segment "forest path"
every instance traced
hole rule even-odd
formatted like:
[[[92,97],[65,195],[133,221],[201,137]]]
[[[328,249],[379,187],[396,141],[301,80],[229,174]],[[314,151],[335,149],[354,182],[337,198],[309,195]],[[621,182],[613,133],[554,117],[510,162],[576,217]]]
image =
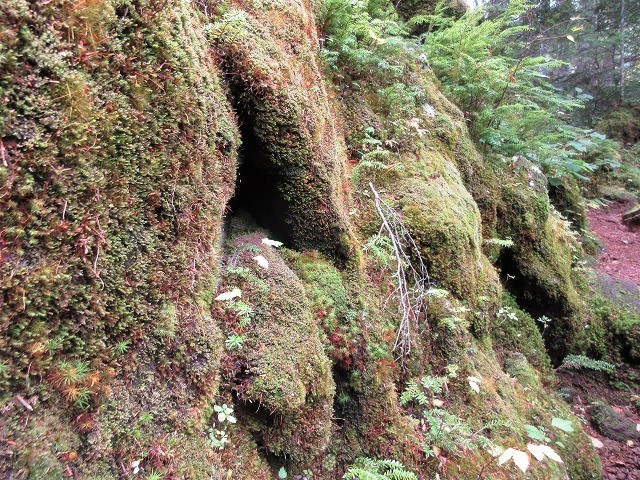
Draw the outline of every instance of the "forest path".
[[[589,408],[590,403],[595,400],[603,400],[628,419],[640,425],[640,412],[633,407],[630,400],[632,394],[638,394],[638,379],[640,375],[640,367],[624,365],[618,368],[614,380],[603,373],[596,373],[583,370],[576,372],[560,372],[559,377],[562,390],[569,393],[569,401],[575,414],[586,418],[585,430],[592,438],[597,452],[601,458],[605,480],[640,480],[640,443],[636,441],[628,442],[612,440],[599,433],[591,423]],[[633,206],[629,203],[616,203],[605,208],[592,209],[588,211],[591,230],[604,243],[601,252],[597,259],[598,280],[606,296],[617,302],[640,308],[640,229],[632,230],[622,223],[622,214]]]
[[[634,282],[636,285],[640,285],[640,229],[632,230],[622,223],[621,217],[624,212],[631,208],[631,203],[621,203],[605,208],[593,209],[589,210],[588,215],[591,229],[603,243],[603,249],[598,258],[597,267],[598,271],[618,279]]]

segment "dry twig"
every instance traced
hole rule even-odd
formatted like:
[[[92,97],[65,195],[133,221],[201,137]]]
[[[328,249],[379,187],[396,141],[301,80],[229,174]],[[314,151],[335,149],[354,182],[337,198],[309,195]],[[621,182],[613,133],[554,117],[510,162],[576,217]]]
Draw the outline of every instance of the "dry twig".
[[[401,317],[394,346],[394,351],[399,351],[399,360],[403,360],[410,354],[412,339],[411,341],[412,330],[418,329],[421,317],[426,324],[427,291],[429,287],[429,279],[427,269],[422,259],[418,247],[396,211],[383,200],[370,181],[369,186],[373,194],[375,207],[377,212],[381,219],[382,225],[378,235],[380,236],[384,230],[391,241],[395,258],[395,271],[392,275],[397,287],[394,293],[398,300]]]

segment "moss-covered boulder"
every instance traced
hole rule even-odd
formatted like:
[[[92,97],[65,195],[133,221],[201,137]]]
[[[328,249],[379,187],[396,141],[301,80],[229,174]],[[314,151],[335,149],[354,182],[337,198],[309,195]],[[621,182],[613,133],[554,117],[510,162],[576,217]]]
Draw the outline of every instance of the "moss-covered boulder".
[[[640,438],[640,432],[636,429],[636,424],[622,415],[609,405],[602,401],[592,402],[589,408],[589,412],[592,424],[605,436],[614,440],[621,441],[634,440]]]
[[[227,275],[222,278],[221,289],[229,291],[240,289],[242,300],[219,300],[225,311],[239,314],[238,323],[227,326],[229,335],[241,335],[241,344],[226,343],[234,365],[242,365],[228,380],[232,383],[249,428],[259,440],[261,445],[275,455],[288,457],[295,462],[305,465],[327,448],[332,424],[332,404],[335,387],[331,373],[331,365],[324,349],[320,330],[312,313],[301,282],[283,260],[275,248],[263,243],[264,234],[241,236],[233,241],[227,265]],[[264,259],[262,264],[257,263],[256,258]],[[250,312],[244,318],[242,312]],[[240,301],[246,310],[241,310]]]
[[[219,62],[229,79],[230,94],[241,125],[244,146],[241,152],[240,181],[237,192],[249,190],[245,195],[255,197],[246,208],[250,209],[257,221],[269,229],[278,231],[282,240],[299,249],[318,249],[343,264],[353,259],[355,253],[351,230],[345,211],[345,197],[344,156],[341,150],[332,113],[315,55],[316,39],[312,19],[301,2],[255,2],[239,2],[217,18],[210,28],[210,38],[219,56]]]

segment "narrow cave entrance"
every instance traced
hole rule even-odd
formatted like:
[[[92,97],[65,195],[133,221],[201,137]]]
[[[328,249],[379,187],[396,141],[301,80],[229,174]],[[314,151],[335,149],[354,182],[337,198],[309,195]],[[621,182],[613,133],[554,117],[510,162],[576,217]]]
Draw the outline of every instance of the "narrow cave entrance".
[[[552,321],[549,328],[546,332],[542,324],[536,321],[536,325],[542,334],[547,352],[554,366],[560,365],[567,352],[567,345],[563,339],[562,330],[566,328],[565,323],[572,313],[562,299],[551,295],[548,289],[541,285],[537,279],[529,277],[522,273],[522,268],[510,249],[504,249],[497,262],[502,283],[507,291],[514,297],[519,307],[526,312],[533,318],[537,319],[543,316],[549,317]]]
[[[289,212],[290,208],[289,202],[285,199],[281,191],[282,185],[285,179],[283,170],[278,168],[271,160],[268,148],[256,133],[256,127],[254,117],[249,113],[247,108],[237,108],[241,137],[241,144],[238,154],[238,168],[234,195],[228,205],[227,225],[237,233],[245,233],[260,228],[268,230],[273,238],[290,245],[292,241],[293,235]]]

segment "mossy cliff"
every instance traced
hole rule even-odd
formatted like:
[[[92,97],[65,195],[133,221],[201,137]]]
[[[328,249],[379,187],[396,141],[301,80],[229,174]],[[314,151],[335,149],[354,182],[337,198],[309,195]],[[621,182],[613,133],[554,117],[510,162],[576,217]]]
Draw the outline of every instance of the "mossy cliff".
[[[104,0],[41,2],[10,0],[0,4],[0,362],[0,474],[12,478],[210,478],[275,478],[282,466],[289,474],[338,479],[358,456],[398,459],[425,478],[526,478],[512,465],[498,465],[486,443],[526,450],[528,425],[542,428],[566,463],[533,462],[527,478],[602,478],[591,443],[568,408],[551,390],[551,361],[579,348],[582,280],[575,266],[582,249],[567,224],[551,205],[543,176],[522,160],[483,159],[470,140],[461,113],[440,93],[429,69],[409,55],[394,60],[403,68],[399,78],[323,73],[314,15],[319,7],[294,0],[205,1],[171,0]],[[397,308],[394,254],[373,201],[374,193],[389,205],[414,242],[408,254],[415,264],[421,258],[429,273],[424,309],[409,323],[411,352],[403,358],[394,347],[401,314]],[[426,405],[401,393],[426,378],[446,385],[437,395],[425,385]],[[458,435],[437,436],[429,421],[444,411]],[[571,421],[570,431],[552,429],[553,417]],[[535,319],[544,314],[550,321],[543,337]]]

